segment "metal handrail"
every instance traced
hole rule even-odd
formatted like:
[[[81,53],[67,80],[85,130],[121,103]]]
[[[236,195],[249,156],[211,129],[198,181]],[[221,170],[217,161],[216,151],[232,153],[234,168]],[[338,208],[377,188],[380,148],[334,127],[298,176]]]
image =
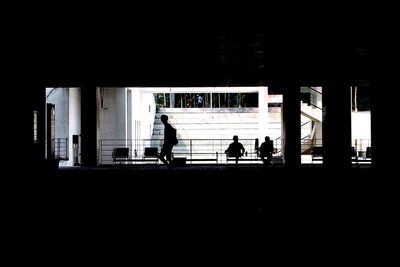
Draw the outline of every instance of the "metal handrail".
[[[311,104],[311,100],[308,104],[311,106],[316,108],[322,111],[324,109],[320,107],[312,103]],[[322,93],[318,91],[311,87],[306,86],[305,88],[307,88],[313,91],[314,92],[315,92],[322,96]]]
[[[306,88],[310,88],[308,89],[314,90],[312,91],[319,93],[322,97],[322,93],[311,87],[306,86]]]
[[[215,159],[218,164],[224,163],[224,157],[218,156],[224,154],[229,145],[234,140],[230,139],[179,139],[179,144],[173,147],[173,151],[174,155],[185,156],[188,162],[192,162],[201,163],[201,159],[208,161]],[[162,140],[157,140],[147,139],[139,140],[139,144],[137,144],[135,139],[101,139],[99,142],[99,164],[107,164],[112,162],[112,151],[117,147],[129,147],[130,159],[141,158],[144,152],[144,147],[157,147],[160,152],[164,141]],[[258,161],[257,152],[254,146],[255,139],[241,139],[238,141],[242,143],[248,153],[247,159],[254,158],[255,163]],[[275,140],[275,146],[277,153],[275,156],[280,156],[281,146],[280,138]]]

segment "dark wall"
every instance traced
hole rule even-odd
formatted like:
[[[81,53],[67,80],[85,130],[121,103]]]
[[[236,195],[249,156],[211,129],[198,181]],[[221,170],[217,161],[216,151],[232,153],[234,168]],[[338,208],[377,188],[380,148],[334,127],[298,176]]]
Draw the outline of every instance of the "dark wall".
[[[254,24],[243,27],[212,27],[199,25],[186,29],[179,27],[162,27],[140,28],[127,25],[118,28],[98,27],[90,29],[62,27],[55,31],[48,31],[49,35],[39,36],[32,45],[21,55],[26,62],[21,73],[27,80],[28,106],[32,109],[38,106],[42,107],[44,87],[71,86],[83,87],[82,102],[83,123],[89,123],[96,116],[88,110],[96,105],[88,99],[93,92],[85,92],[98,86],[240,86],[265,85],[283,89],[287,84],[298,86],[309,86],[323,85],[328,81],[353,83],[359,80],[368,81],[374,78],[373,62],[379,57],[370,34],[365,34],[365,28],[350,28],[345,31],[330,31],[334,28],[321,31],[311,24],[298,25],[294,27],[260,27],[265,24]],[[383,97],[377,97],[374,103],[377,114],[372,116],[376,121],[381,119],[384,115],[380,108]],[[25,131],[30,133],[31,110],[27,110],[24,119]],[[34,158],[44,158],[38,145],[32,148]],[[334,101],[340,101],[342,95],[338,95]],[[87,161],[91,162],[95,160],[92,155]],[[88,136],[95,137],[95,133],[89,132]],[[372,97],[377,96],[377,92],[371,93]],[[91,149],[96,145],[90,144]],[[332,96],[337,94],[331,91]],[[89,84],[91,89],[85,86]]]
[[[194,86],[209,85],[226,85],[228,81],[233,85],[257,85],[261,80],[277,83],[290,80],[315,83],[325,79],[339,76],[349,78],[366,79],[365,75],[370,51],[369,36],[351,33],[351,28],[346,31],[338,32],[329,29],[319,30],[312,24],[303,24],[304,27],[293,25],[289,27],[284,25],[244,24],[240,27],[238,23],[225,27],[220,27],[209,25],[198,25],[185,29],[176,25],[153,27],[137,27],[127,24],[112,28],[104,24],[88,29],[76,27],[62,27],[55,31],[51,31],[31,49],[29,56],[31,62],[41,62],[40,66],[31,65],[34,76],[45,83],[77,85],[89,81],[101,86],[133,86],[137,85],[168,86],[190,85]],[[331,65],[340,64],[341,68],[334,73],[329,72]]]

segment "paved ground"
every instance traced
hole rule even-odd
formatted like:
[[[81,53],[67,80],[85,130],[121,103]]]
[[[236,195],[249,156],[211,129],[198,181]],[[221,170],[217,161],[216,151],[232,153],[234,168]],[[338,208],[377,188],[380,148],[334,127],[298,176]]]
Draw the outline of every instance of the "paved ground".
[[[326,245],[330,244],[341,251],[345,247],[353,255],[355,245],[370,244],[373,239],[386,231],[388,224],[396,214],[395,203],[396,194],[391,194],[391,186],[383,175],[368,168],[355,168],[348,170],[326,170],[320,167],[313,167],[290,170],[283,168],[261,168],[247,167],[231,168],[210,166],[180,167],[173,170],[162,166],[137,168],[80,168],[60,168],[58,172],[44,173],[40,176],[11,177],[15,185],[2,187],[8,194],[4,201],[5,207],[12,211],[4,218],[12,223],[14,240],[24,240],[31,250],[35,247],[42,250],[40,242],[47,243],[45,255],[76,250],[86,254],[89,247],[118,247],[123,250],[143,248],[157,257],[161,251],[171,250],[180,258],[187,250],[191,251],[213,247],[218,254],[227,245],[246,247],[259,243],[243,242],[241,238],[249,236],[264,244],[269,244],[277,248],[295,244],[296,251],[304,247],[313,258],[317,248],[326,252]],[[314,243],[314,248],[310,249],[308,242]],[[156,245],[162,246],[154,253]]]
[[[157,166],[131,167],[60,168],[54,179],[44,186],[55,193],[57,200],[63,196],[76,204],[90,202],[96,207],[111,205],[117,210],[134,209],[135,206],[152,211],[182,214],[186,213],[204,216],[238,215],[243,214],[258,216],[272,211],[276,212],[295,213],[300,216],[313,216],[317,213],[329,211],[333,206],[342,207],[343,211],[350,211],[351,204],[358,205],[357,209],[350,212],[356,212],[368,207],[367,203],[375,198],[370,191],[378,190],[380,185],[376,179],[377,175],[369,168],[355,168],[344,171],[340,170],[326,170],[320,166],[307,167],[296,170],[289,170],[282,167],[267,168],[257,167],[195,166],[177,167],[171,170],[161,165]],[[51,183],[58,187],[52,189]]]

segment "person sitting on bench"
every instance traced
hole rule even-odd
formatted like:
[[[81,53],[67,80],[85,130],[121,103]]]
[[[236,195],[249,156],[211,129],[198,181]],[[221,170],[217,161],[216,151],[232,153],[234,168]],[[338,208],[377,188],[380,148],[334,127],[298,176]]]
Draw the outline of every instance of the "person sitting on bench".
[[[273,141],[269,139],[271,138],[268,136],[265,137],[265,142],[262,143],[260,147],[260,157],[264,164],[264,166],[266,166],[271,165],[273,150],[274,152]]]
[[[228,157],[235,157],[236,159],[236,166],[238,165],[238,161],[241,156],[243,156],[245,149],[241,143],[239,142],[238,141],[238,137],[236,134],[233,138],[234,142],[232,142],[229,146],[227,150],[225,150],[225,153],[227,153]]]

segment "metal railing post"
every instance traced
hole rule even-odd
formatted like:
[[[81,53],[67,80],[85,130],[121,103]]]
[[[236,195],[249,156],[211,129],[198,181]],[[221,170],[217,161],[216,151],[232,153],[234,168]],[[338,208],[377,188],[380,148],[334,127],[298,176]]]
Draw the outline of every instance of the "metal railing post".
[[[190,155],[191,163],[192,165],[192,139],[190,139],[189,142]]]

